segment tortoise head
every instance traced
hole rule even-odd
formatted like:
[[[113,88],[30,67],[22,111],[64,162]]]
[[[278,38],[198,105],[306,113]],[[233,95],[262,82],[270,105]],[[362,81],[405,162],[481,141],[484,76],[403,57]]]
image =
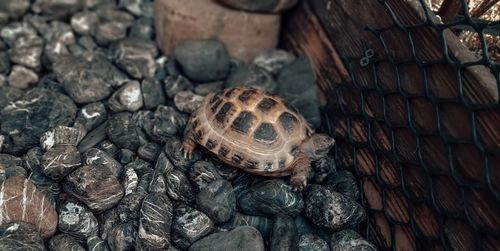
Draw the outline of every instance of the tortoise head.
[[[311,160],[315,161],[327,155],[330,150],[334,144],[335,140],[327,135],[325,134],[321,134],[317,133],[319,134],[314,134],[309,138],[303,142],[302,147],[302,151],[306,153],[309,157]]]

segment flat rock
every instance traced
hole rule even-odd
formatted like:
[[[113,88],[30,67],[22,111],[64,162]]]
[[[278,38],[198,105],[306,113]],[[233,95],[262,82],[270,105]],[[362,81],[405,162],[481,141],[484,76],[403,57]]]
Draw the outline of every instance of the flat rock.
[[[335,251],[376,251],[377,249],[375,246],[367,241],[356,232],[352,230],[346,229],[348,230],[343,230],[339,232],[332,234],[330,241],[330,250]]]
[[[182,91],[189,90],[193,88],[193,87],[191,83],[188,79],[181,75],[168,75],[163,81],[164,85],[165,93],[168,98],[174,98],[176,94]]]
[[[158,157],[162,151],[160,145],[156,143],[152,142],[148,142],[144,144],[143,144],[139,147],[138,152],[137,152],[140,158],[153,163],[158,159]]]
[[[172,136],[176,136],[181,134],[186,125],[188,120],[188,116],[177,111],[174,107],[168,106],[158,106],[156,110],[155,110],[153,123],[150,138],[157,142],[161,143],[165,143],[169,141]]]
[[[124,188],[125,192],[125,196],[136,192],[138,184],[138,176],[136,172],[133,168],[129,167],[126,167],[125,170],[124,175],[122,175],[121,179],[121,183]]]
[[[98,222],[96,218],[89,208],[82,203],[78,201],[74,200],[68,200],[62,202],[58,207],[59,218],[58,229],[62,232],[81,239],[85,239],[94,236],[98,235]]]
[[[44,46],[44,41],[41,37],[35,36],[18,36],[14,41],[13,47],[10,49],[9,54],[11,62],[16,64],[21,65],[36,71],[41,71],[41,57],[43,52]]]
[[[114,175],[104,169],[91,165],[89,165],[80,167],[67,176],[63,184],[64,191],[72,195],[84,203],[92,210],[97,213],[102,212],[116,205],[122,197],[124,193],[123,188]]]
[[[221,232],[212,234],[207,236],[202,239],[197,241],[189,247],[188,251],[209,250],[207,249],[220,250],[225,250],[264,251],[265,249],[264,242],[262,237],[258,230],[252,227],[247,226],[243,226],[234,229],[228,232]]]
[[[278,214],[283,214],[295,217],[301,212],[304,207],[304,202],[300,193],[293,191],[291,186],[281,179],[270,179],[251,186],[245,194],[238,199],[238,203],[243,212],[247,214],[253,215],[272,216]]]
[[[119,218],[122,223],[133,222],[138,222],[140,215],[140,211],[143,201],[147,194],[143,192],[138,192],[136,193],[132,193],[125,196],[122,199],[119,203],[116,208],[116,213],[118,214]]]
[[[21,221],[14,221],[14,222],[2,224],[0,226],[0,250],[21,250],[21,246],[23,251],[45,251],[44,241],[42,237],[38,231],[37,227],[30,223],[25,222]]]
[[[361,222],[366,219],[366,213],[363,207],[353,200],[340,193],[334,192],[329,190],[324,186],[312,184],[307,188],[305,198],[305,214],[314,224],[334,230],[342,229],[349,227],[353,227],[357,225]]]
[[[204,213],[193,208],[185,205],[178,205],[174,210],[172,226],[172,241],[178,246],[184,249],[186,249],[193,243],[202,237],[208,234],[213,231],[214,222]]]
[[[138,243],[141,249],[145,250],[158,249],[164,250],[169,248],[170,244],[170,234],[173,216],[173,209],[169,198],[165,194],[157,193],[150,193],[144,200],[140,212]]]
[[[54,251],[64,251],[68,250],[75,251],[85,251],[85,248],[79,243],[78,239],[67,234],[62,233],[52,237],[49,242],[49,250]]]
[[[60,125],[55,127],[55,128],[44,133],[40,139],[40,144],[45,151],[47,151],[55,145],[62,145],[77,146],[81,140],[85,137],[86,131],[84,127],[80,124],[76,123],[74,127],[62,126]]]
[[[206,161],[199,161],[195,162],[190,170],[189,168],[188,176],[191,181],[197,186],[198,191],[205,188],[211,183],[219,179],[222,179],[221,175],[220,175],[212,162]]]
[[[118,41],[125,38],[127,34],[127,30],[128,26],[125,24],[120,22],[114,21],[106,21],[98,24],[96,30],[95,34],[95,38],[98,44],[103,46],[107,46],[111,43]]]
[[[199,192],[196,196],[197,205],[198,209],[202,211],[208,215],[212,219],[217,222],[225,222],[229,220],[234,215],[236,208],[236,200],[231,183],[225,180],[221,179],[217,179],[209,184]]]
[[[176,46],[186,40],[193,39],[202,39],[217,38],[225,44],[230,56],[248,62],[251,60],[261,51],[271,49],[276,47],[278,40],[280,25],[280,15],[275,15],[252,13],[247,12],[242,16],[240,11],[231,9],[211,0],[199,0],[186,2],[182,0],[160,0],[155,2],[154,10],[155,16],[155,25],[158,45],[166,55],[170,55]],[[228,23],[226,20],[232,20]]]
[[[0,186],[0,197],[3,198],[0,202],[0,224],[10,223],[16,221],[24,221],[33,224],[43,237],[46,238],[51,236],[55,233],[57,228],[58,216],[53,204],[48,201],[45,197],[44,194],[37,190],[35,185],[30,181],[23,177],[15,176],[5,180]]]
[[[324,240],[319,237],[319,236],[311,234],[305,234],[300,236],[298,245],[299,251],[329,251],[330,249],[328,243]]]
[[[61,181],[70,173],[76,168],[82,164],[79,152],[76,146],[70,145],[56,145],[55,147],[51,148],[42,156],[41,163],[42,168],[41,170],[43,174],[55,181]]]
[[[292,7],[297,4],[298,0],[219,0],[219,2],[236,9],[246,11],[255,12],[276,13],[284,11]]]

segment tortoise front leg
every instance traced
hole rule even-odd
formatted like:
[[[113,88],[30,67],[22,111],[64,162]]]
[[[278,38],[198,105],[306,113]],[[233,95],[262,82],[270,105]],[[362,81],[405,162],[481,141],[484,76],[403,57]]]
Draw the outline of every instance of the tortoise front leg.
[[[192,119],[190,119],[187,124],[186,129],[187,130],[183,139],[181,150],[186,158],[191,158],[196,147],[197,143],[194,137],[194,129],[192,123]]]
[[[296,191],[300,191],[304,190],[307,184],[307,179],[310,171],[311,165],[310,161],[306,153],[300,153],[291,167],[293,171],[290,179],[290,183],[294,190]]]

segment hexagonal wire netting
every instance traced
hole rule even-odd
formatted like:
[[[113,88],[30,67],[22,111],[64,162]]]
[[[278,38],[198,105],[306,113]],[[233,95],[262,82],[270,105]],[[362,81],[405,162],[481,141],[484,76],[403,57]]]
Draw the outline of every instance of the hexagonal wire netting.
[[[335,85],[333,89],[333,103],[325,113],[326,129],[336,136],[338,142],[335,151],[338,166],[352,169],[359,179],[363,205],[368,209],[369,218],[365,225],[365,236],[382,249],[407,250],[417,249],[448,250],[500,250],[500,104],[499,100],[500,76],[500,65],[492,53],[499,53],[498,43],[487,43],[486,35],[500,36],[500,21],[487,21],[474,18],[470,14],[465,0],[460,0],[462,6],[458,16],[444,23],[436,19],[429,8],[421,8],[426,4],[424,0],[418,0],[421,22],[409,23],[401,19],[388,2],[394,1],[378,0],[393,21],[393,26],[383,28],[367,27],[369,31],[384,47],[385,55],[377,55],[371,48],[366,48],[364,55],[354,58],[342,58],[352,78],[352,83]],[[464,29],[476,32],[479,39],[481,56],[476,59],[449,38],[451,33],[457,35]],[[401,58],[393,41],[389,41],[384,35],[387,30],[397,31],[404,40],[399,41],[411,56],[407,58]],[[387,86],[386,77],[393,74],[396,80],[394,88]],[[440,51],[432,51],[435,47],[423,45],[427,43],[439,44]],[[432,36],[425,35],[423,28],[433,30]]]

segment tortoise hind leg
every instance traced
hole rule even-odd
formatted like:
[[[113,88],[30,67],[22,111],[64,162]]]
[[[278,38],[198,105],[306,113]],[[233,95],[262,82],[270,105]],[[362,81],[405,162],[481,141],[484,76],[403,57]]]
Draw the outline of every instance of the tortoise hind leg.
[[[310,161],[306,153],[300,153],[291,167],[293,171],[290,179],[290,183],[294,190],[296,191],[300,191],[304,190],[307,184],[307,179],[310,171],[311,165]]]
[[[192,125],[192,119],[190,119],[187,126],[186,127],[186,132],[182,143],[181,150],[186,158],[191,158],[196,147],[197,143],[194,137],[194,129]]]

